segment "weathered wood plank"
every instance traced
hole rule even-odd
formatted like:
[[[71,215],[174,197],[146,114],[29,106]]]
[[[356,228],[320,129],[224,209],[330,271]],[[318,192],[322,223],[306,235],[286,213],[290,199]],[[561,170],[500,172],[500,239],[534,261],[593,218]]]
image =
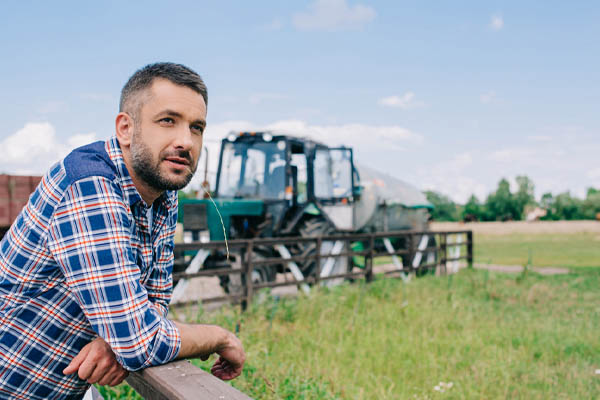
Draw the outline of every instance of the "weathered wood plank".
[[[160,366],[153,367],[140,371],[131,373],[127,379],[128,384],[134,388],[139,394],[147,400],[187,400],[196,399],[219,400],[247,400],[251,398],[221,380],[197,367],[185,359]]]

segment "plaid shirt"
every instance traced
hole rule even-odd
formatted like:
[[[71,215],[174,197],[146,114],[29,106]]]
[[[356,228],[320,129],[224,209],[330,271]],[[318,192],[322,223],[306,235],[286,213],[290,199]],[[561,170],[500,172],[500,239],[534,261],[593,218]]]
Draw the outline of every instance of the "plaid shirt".
[[[61,372],[88,342],[99,336],[109,343],[119,361],[127,370],[135,370],[170,361],[178,354],[180,346],[179,331],[166,317],[172,289],[173,242],[177,213],[177,192],[166,192],[153,204],[151,232],[147,216],[148,208],[139,195],[127,170],[117,141],[114,137],[106,142],[97,142],[75,150],[47,173],[0,244],[0,398],[26,399],[81,398],[89,385],[75,374],[66,376]]]

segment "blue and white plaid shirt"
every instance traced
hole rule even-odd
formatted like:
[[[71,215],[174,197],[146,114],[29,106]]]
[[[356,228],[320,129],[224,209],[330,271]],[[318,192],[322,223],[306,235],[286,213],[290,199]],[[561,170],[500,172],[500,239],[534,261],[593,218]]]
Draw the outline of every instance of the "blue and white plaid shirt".
[[[106,142],[97,142],[75,150],[46,174],[17,219],[0,244],[0,398],[22,399],[81,398],[89,385],[75,374],[64,376],[62,371],[87,343],[99,335],[109,344],[120,362],[128,371],[168,362],[177,356],[180,348],[180,335],[174,324],[166,318],[172,289],[173,241],[177,215],[177,192],[165,192],[152,206],[152,228],[148,223],[148,208],[139,195],[126,168],[118,141],[114,137]]]

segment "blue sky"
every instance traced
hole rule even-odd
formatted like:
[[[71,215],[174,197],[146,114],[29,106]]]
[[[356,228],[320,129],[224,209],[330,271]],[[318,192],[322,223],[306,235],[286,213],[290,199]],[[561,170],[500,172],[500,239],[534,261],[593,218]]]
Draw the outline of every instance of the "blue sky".
[[[216,156],[217,142],[231,130],[268,128],[313,137],[331,144],[352,145],[356,160],[426,189],[438,190],[461,202],[474,192],[482,199],[495,188],[500,178],[526,174],[534,180],[537,194],[567,191],[582,196],[588,186],[600,187],[600,50],[600,2],[525,1],[453,2],[330,0],[303,1],[75,2],[5,2],[0,30],[0,115],[5,124],[0,128],[0,145],[6,155],[0,160],[0,172],[40,174],[72,148],[89,141],[111,136],[121,87],[136,69],[153,61],[173,61],[189,65],[203,76],[209,88],[207,147]]]

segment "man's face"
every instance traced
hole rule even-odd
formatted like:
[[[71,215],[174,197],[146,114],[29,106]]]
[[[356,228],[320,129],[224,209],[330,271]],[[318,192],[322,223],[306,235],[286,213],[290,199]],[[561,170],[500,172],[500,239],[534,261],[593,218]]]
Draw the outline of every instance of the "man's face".
[[[205,126],[206,112],[206,106],[202,96],[189,88],[176,85],[165,79],[156,79],[149,91],[149,97],[142,106],[136,121],[130,148],[131,153],[132,165],[136,175],[146,184],[155,191],[180,190],[188,184],[196,170],[202,145],[202,137]]]

